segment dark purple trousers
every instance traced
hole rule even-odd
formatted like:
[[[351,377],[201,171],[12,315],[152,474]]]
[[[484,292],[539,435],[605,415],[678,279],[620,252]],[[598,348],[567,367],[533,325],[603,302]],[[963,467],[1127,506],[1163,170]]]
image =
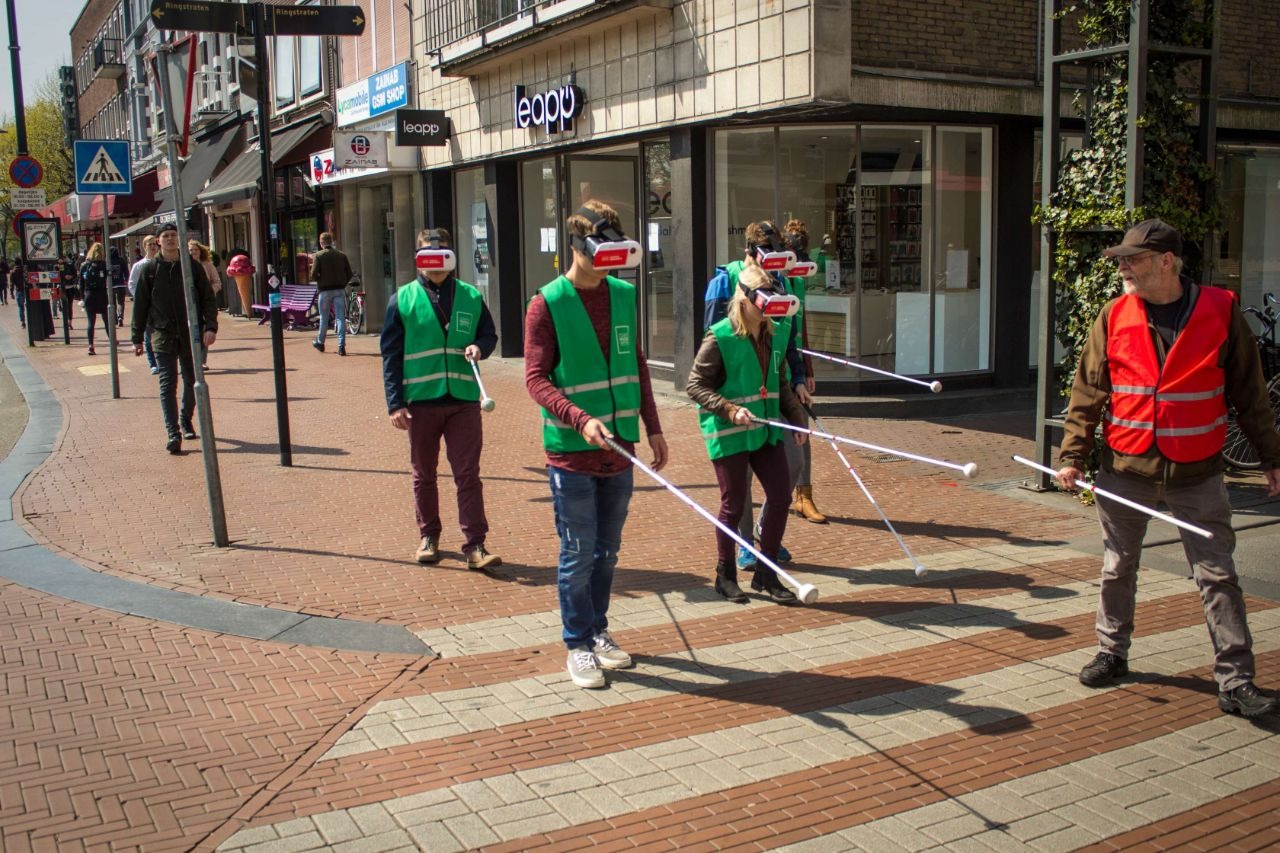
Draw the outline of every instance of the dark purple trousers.
[[[776,560],[779,546],[785,529],[790,502],[791,482],[785,449],[780,442],[759,448],[755,451],[738,453],[712,461],[721,493],[721,503],[718,518],[731,529],[736,529],[746,504],[750,499],[750,476],[753,470],[763,489],[766,499],[760,521],[761,550],[768,558]],[[716,536],[718,561],[734,566],[736,542],[717,527]]]
[[[437,473],[440,443],[443,438],[456,489],[459,520],[464,537],[463,552],[469,551],[484,543],[488,529],[479,470],[482,441],[481,413],[478,401],[444,405],[409,404],[409,432],[413,488],[416,516],[421,536],[439,538],[442,528],[439,512]]]

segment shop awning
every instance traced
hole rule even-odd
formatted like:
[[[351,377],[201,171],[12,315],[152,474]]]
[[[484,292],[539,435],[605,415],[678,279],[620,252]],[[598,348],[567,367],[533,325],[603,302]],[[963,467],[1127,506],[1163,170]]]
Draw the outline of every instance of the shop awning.
[[[150,216],[156,205],[155,196],[158,179],[155,168],[133,177],[133,192],[129,195],[105,195],[107,217],[125,217]],[[83,221],[89,224],[100,223],[103,217],[103,196],[99,194],[81,196],[90,201]]]
[[[241,138],[242,123],[223,128],[205,139],[195,141],[194,152],[181,167],[181,188],[184,204],[189,208],[197,203],[196,198],[209,182],[211,177],[221,168],[235,162],[229,152],[234,144]],[[172,188],[167,187],[154,193],[160,204],[154,215],[158,216],[174,211]]]
[[[195,202],[204,205],[223,203],[252,197],[258,190],[261,177],[260,150],[256,145],[244,151],[200,193],[195,198]],[[322,120],[317,118],[271,134],[271,157],[273,165],[277,165],[290,155],[295,148],[321,126]]]
[[[112,231],[110,234],[110,239],[121,239],[140,232],[147,234],[155,230],[156,224],[154,218],[148,217],[120,231]]]

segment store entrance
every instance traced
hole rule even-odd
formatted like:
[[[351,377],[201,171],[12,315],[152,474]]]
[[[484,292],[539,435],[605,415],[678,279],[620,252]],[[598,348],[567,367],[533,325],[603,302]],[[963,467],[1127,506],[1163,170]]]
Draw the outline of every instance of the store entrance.
[[[610,206],[617,212],[623,232],[634,239],[639,239],[639,221],[637,217],[637,203],[639,180],[639,157],[608,155],[571,155],[565,157],[566,188],[564,194],[566,214],[574,212],[587,200],[594,199]],[[638,287],[642,268],[618,270],[611,274]],[[568,260],[571,256],[566,234],[562,256]]]

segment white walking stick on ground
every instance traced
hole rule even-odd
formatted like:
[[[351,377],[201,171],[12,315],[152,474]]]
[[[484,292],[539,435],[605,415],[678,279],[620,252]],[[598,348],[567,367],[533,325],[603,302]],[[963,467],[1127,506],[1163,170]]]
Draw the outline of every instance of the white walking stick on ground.
[[[467,360],[469,363],[478,385],[481,397],[480,406],[482,411],[489,412],[493,411],[496,405],[494,400],[488,396],[481,379],[476,361],[468,357]]]
[[[830,445],[846,468],[855,480],[868,500],[880,516],[906,555],[913,565],[914,572],[917,577],[922,577],[927,573],[927,569],[915,557],[872,495],[859,475],[847,459],[837,443],[829,438]],[[820,421],[810,408],[806,406],[806,411],[817,426],[822,430],[822,425]]]
[[[1073,483],[1078,487],[1091,491],[1096,495],[1144,513],[1152,517],[1186,530],[1208,539],[1214,538],[1212,532],[1169,515],[1147,507],[1104,489],[1099,488],[1083,480],[1077,478]],[[1012,455],[1014,460],[1056,478],[1058,473],[1052,469],[1017,455]]]
[[[605,440],[611,449],[628,459],[637,467],[729,536],[740,546],[756,557],[759,562],[766,566],[795,589],[797,599],[805,605],[814,603],[818,597],[818,590],[813,584],[801,583],[754,547],[752,543],[746,541],[734,530],[730,528],[674,485],[668,481],[612,439],[606,437]]]
[[[977,465],[973,462],[960,464],[906,452],[802,427],[798,427],[786,422],[763,419],[753,415],[752,420],[757,423],[807,434],[813,437],[823,438],[871,450],[959,471],[967,478],[972,478],[977,472]]]
[[[934,393],[938,393],[943,389],[940,381],[935,380],[931,382],[917,379],[826,354],[802,348],[800,351],[805,354],[828,361],[898,379],[928,388]]]

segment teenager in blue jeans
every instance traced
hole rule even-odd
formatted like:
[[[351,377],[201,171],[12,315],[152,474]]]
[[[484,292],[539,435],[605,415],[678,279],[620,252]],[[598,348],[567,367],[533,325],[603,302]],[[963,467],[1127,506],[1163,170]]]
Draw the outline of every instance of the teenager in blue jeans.
[[[616,212],[593,199],[566,220],[574,259],[568,272],[541,288],[528,305],[525,327],[526,386],[532,398],[542,406],[543,441],[559,538],[558,586],[568,673],[574,684],[586,688],[606,687],[603,670],[630,667],[631,657],[609,634],[607,615],[612,583],[633,484],[631,461],[608,448],[605,438],[612,438],[632,453],[643,421],[656,470],[665,466],[668,455],[638,334],[636,292],[633,286],[594,268],[587,238],[605,229],[621,232]]]

